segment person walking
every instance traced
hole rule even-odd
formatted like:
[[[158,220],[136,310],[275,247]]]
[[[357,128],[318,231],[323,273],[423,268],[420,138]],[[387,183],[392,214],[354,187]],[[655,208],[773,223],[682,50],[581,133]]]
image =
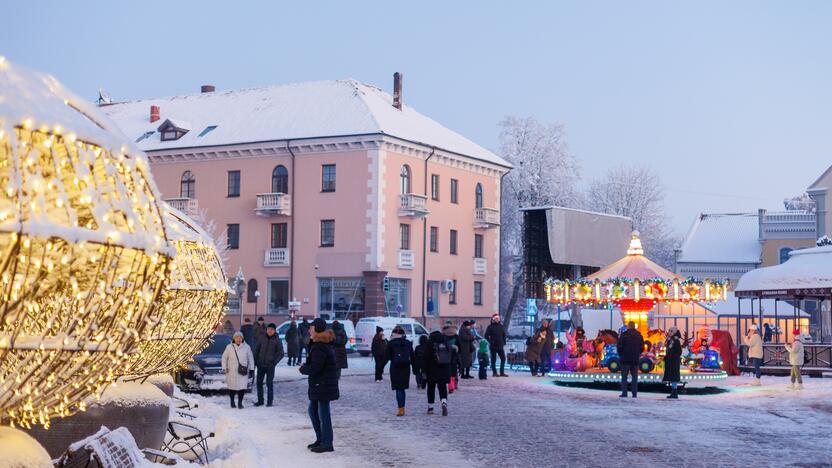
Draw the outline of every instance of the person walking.
[[[459,341],[460,354],[461,378],[464,379],[472,379],[470,372],[473,362],[475,337],[471,329],[472,322],[464,321],[458,335]]]
[[[489,362],[489,357],[488,342],[484,339],[480,339],[479,342],[477,355],[479,368],[478,373],[479,380],[487,380],[487,373]]]
[[[546,357],[542,351],[544,347],[548,334],[546,328],[542,328],[529,338],[525,353],[525,357],[529,363],[531,374],[535,378],[538,374],[538,370],[541,370],[540,375],[545,376],[545,371],[543,367],[541,367],[541,359]]]
[[[259,342],[261,338],[266,335],[266,329],[265,322],[263,317],[259,317],[254,325],[254,343],[253,348],[256,347],[257,342]]]
[[[490,325],[486,328],[485,337],[488,342],[490,350],[490,357],[492,373],[494,377],[498,376],[496,369],[496,356],[500,356],[500,377],[509,377],[504,371],[505,365],[505,356],[504,347],[506,343],[506,332],[499,315],[495,313],[492,317]]]
[[[257,401],[254,406],[262,406],[264,403],[263,385],[265,380],[267,395],[266,406],[270,407],[273,406],[274,391],[273,391],[275,368],[280,361],[284,356],[284,351],[282,343],[279,337],[276,333],[276,325],[270,322],[266,328],[266,334],[257,343],[254,352],[255,361],[257,369]]]
[[[335,351],[332,345],[334,334],[332,330],[327,330],[327,324],[322,318],[316,318],[309,327],[311,342],[306,362],[299,369],[301,374],[308,376],[308,395],[309,401],[308,412],[316,437],[315,441],[306,447],[314,453],[334,452],[334,437],[331,419],[331,401],[338,400],[340,396],[338,384],[337,367],[335,359]]]
[[[384,336],[384,330],[380,327],[376,327],[376,333],[373,338],[371,346],[371,353],[374,359],[375,367],[375,382],[381,382],[383,379],[383,374],[386,363],[386,355],[387,341]]]
[[[763,341],[761,338],[755,325],[752,324],[749,328],[744,341],[749,350],[747,355],[750,363],[754,368],[754,380],[752,384],[757,386],[761,385],[761,367],[763,355]]]
[[[291,319],[290,325],[285,334],[286,350],[288,357],[288,366],[295,366],[300,364],[299,360],[300,340],[300,332],[295,319]]]
[[[300,342],[299,353],[299,359],[301,363],[305,352],[308,356],[308,351],[310,344],[310,337],[309,328],[311,325],[309,321],[304,317],[299,327]]]
[[[243,334],[244,340],[249,346],[252,349],[256,344],[254,332],[254,326],[252,323],[250,318],[245,318],[243,326],[241,326],[240,331]]]
[[[682,351],[681,334],[677,327],[674,326],[669,328],[665,344],[664,373],[662,381],[670,384],[671,392],[666,398],[673,399],[678,399],[678,395],[677,388],[680,381],[680,371]]]
[[[338,320],[334,320],[332,324],[332,329],[334,336],[333,344],[335,352],[338,369],[337,374],[340,380],[342,369],[348,368],[348,363],[346,350],[346,346],[348,342],[348,338],[343,325]]]
[[[411,369],[415,369],[414,362],[415,362],[412,342],[406,339],[406,335],[404,330],[399,324],[392,330],[391,337],[387,345],[386,354],[386,359],[390,364],[390,374],[391,388],[395,391],[398,408],[396,416],[400,417],[405,415],[406,395],[406,391],[409,387]]]
[[[620,397],[625,398],[628,396],[627,391],[627,378],[628,374],[632,376],[631,394],[633,398],[637,398],[638,384],[638,362],[644,347],[644,341],[641,333],[637,330],[633,321],[629,321],[627,330],[620,335],[617,345],[619,355],[621,362],[621,387],[622,393]]]
[[[803,337],[798,329],[793,330],[794,339],[793,343],[785,345],[785,349],[789,352],[789,362],[791,366],[790,381],[790,388],[795,389],[795,382],[797,382],[797,389],[802,390],[803,386],[802,377],[800,368],[804,363],[804,352]]]
[[[247,343],[245,343],[243,334],[239,331],[234,333],[231,343],[226,346],[221,359],[222,370],[225,375],[230,399],[230,404],[232,408],[243,409],[243,400],[244,394],[248,387],[249,377],[249,373],[254,369],[255,361],[251,349]]]
[[[232,334],[236,331],[235,330],[234,326],[230,320],[226,320],[221,331],[225,334],[234,335]]]
[[[425,353],[428,352],[429,344],[428,335],[420,335],[419,340],[419,344],[414,348],[413,371],[417,384],[417,388],[421,390],[426,388],[426,382],[422,374],[422,364],[424,360]]]
[[[451,394],[457,390],[459,380],[458,380],[460,365],[460,356],[458,342],[459,342],[455,328],[449,319],[442,328],[442,333],[451,352],[450,373],[451,376],[448,388],[448,392]]]
[[[438,391],[440,400],[442,415],[447,416],[448,412],[447,401],[448,391],[447,386],[450,382],[451,374],[450,368],[452,356],[452,352],[448,345],[444,336],[438,331],[433,331],[429,337],[429,344],[430,348],[425,352],[421,368],[424,377],[427,383],[427,396],[428,404],[427,415],[434,415],[434,405],[437,389]]]
[[[541,376],[548,374],[552,367],[553,354],[554,350],[554,342],[556,331],[554,326],[553,328],[552,320],[547,319],[545,322],[545,339],[542,346],[540,358]]]

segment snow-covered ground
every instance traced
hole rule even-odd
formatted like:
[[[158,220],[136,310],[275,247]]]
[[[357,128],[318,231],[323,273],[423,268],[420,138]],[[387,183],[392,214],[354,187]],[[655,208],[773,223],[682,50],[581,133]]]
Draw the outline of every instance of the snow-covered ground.
[[[511,373],[509,378],[464,381],[460,391],[450,396],[450,416],[425,416],[426,400],[423,391],[408,390],[408,415],[395,418],[396,403],[386,375],[384,383],[374,384],[370,359],[353,357],[341,380],[341,399],[332,404],[336,453],[314,455],[305,448],[315,438],[306,414],[306,381],[294,368],[278,367],[275,408],[251,408],[252,395],[245,397],[249,406],[242,410],[228,408],[227,396],[187,396],[200,402],[196,411],[216,418],[217,436],[209,442],[213,467],[334,466],[597,466],[832,466],[832,379],[804,379],[806,387],[803,391],[788,390],[786,378],[764,377],[762,387],[752,387],[748,377],[733,377],[721,386],[727,391],[716,394],[682,395],[679,401],[668,401],[664,394],[641,392],[638,399],[620,399],[614,390],[556,386],[549,379]]]

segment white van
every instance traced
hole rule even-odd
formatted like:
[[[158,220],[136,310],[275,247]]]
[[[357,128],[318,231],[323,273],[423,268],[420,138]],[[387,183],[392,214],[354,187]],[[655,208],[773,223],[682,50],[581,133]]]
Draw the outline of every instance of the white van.
[[[351,320],[339,320],[339,323],[343,326],[348,338],[348,342],[346,348],[347,353],[355,352],[356,348],[356,329]],[[285,334],[291,323],[291,321],[286,321],[277,327],[276,331],[283,343],[284,351],[286,350]],[[331,329],[333,320],[326,320],[327,325],[327,329]],[[300,326],[302,322],[297,320],[297,325]]]
[[[368,356],[371,351],[372,340],[376,332],[376,327],[381,327],[384,331],[385,338],[389,339],[394,327],[400,325],[405,330],[406,338],[412,342],[414,347],[418,345],[419,337],[429,333],[422,325],[413,318],[397,317],[366,317],[359,320],[355,328],[355,332],[356,350],[363,356]]]

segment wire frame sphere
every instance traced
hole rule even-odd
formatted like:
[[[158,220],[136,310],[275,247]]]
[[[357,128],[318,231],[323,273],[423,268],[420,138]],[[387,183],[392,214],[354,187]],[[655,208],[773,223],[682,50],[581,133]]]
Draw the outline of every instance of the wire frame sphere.
[[[129,352],[155,327],[154,305],[168,277],[171,249],[167,241],[158,198],[145,155],[123,143],[128,140],[95,108],[70,93],[53,79],[7,63],[0,56],[0,418],[2,422],[27,426],[38,423],[48,427],[50,419],[85,409],[83,399],[98,393],[116,377],[115,372],[126,364]]]
[[[191,357],[204,349],[210,337],[224,315],[227,292],[224,273],[219,255],[211,238],[192,220],[181,212],[165,205],[163,217],[169,239],[177,252],[171,263],[170,281],[159,298],[157,315],[160,321],[148,338],[140,342],[138,351],[131,355],[122,375],[148,376],[152,374],[169,372],[186,363]]]

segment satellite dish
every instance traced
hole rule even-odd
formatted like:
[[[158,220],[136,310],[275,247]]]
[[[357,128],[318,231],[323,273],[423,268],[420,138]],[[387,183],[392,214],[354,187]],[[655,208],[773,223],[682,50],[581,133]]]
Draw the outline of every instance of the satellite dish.
[[[97,101],[99,105],[107,104],[111,104],[113,102],[112,101],[108,93],[101,87],[99,87],[98,92],[99,92],[99,96]]]

